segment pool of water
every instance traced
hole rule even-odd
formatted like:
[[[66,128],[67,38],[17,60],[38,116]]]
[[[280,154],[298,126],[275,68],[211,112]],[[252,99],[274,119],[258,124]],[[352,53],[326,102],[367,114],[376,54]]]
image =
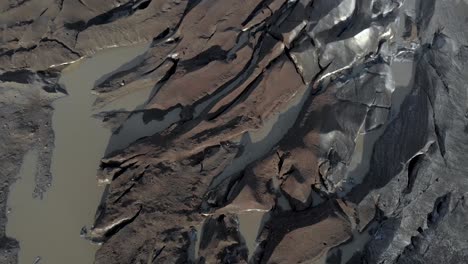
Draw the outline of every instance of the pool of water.
[[[52,185],[42,200],[32,198],[32,191],[34,187],[34,169],[36,165],[37,155],[31,152],[26,155],[18,180],[12,187],[8,203],[11,211],[8,216],[7,235],[18,240],[20,244],[19,264],[30,264],[35,262],[47,264],[89,264],[94,262],[94,255],[99,245],[94,245],[80,237],[80,230],[85,225],[91,225],[104,188],[97,185],[96,170],[108,144],[111,132],[103,127],[100,120],[93,118],[93,103],[96,99],[91,90],[99,78],[115,70],[147,50],[147,44],[133,46],[107,49],[99,52],[91,58],[85,58],[67,67],[62,73],[60,81],[68,91],[69,95],[54,102],[53,106],[55,110],[52,123],[55,135],[55,147],[53,153],[51,169],[53,177]]]

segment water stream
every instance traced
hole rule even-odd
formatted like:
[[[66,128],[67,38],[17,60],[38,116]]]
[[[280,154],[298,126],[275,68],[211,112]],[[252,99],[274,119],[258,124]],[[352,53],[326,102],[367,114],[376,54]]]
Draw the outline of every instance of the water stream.
[[[83,59],[65,69],[62,73],[60,81],[67,89],[69,96],[57,100],[53,105],[55,110],[52,123],[55,135],[55,146],[52,159],[51,169],[53,177],[52,187],[44,194],[43,200],[33,199],[32,192],[34,185],[33,169],[35,165],[35,159],[33,154],[26,155],[17,183],[13,185],[10,193],[9,204],[11,212],[8,216],[7,235],[15,238],[20,242],[19,264],[39,263],[44,264],[91,264],[94,260],[94,255],[99,245],[94,245],[80,237],[80,229],[85,225],[92,225],[96,210],[104,188],[97,185],[96,172],[100,160],[104,153],[112,132],[102,126],[101,121],[92,117],[93,113],[92,105],[96,98],[91,91],[97,79],[115,70],[147,50],[147,44],[143,44],[129,47],[113,48],[101,51],[91,58]]]

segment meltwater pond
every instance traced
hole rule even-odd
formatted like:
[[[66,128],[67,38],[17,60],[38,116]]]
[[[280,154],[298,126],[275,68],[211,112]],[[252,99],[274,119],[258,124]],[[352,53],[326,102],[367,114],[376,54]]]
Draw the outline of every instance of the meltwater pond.
[[[62,73],[60,81],[68,91],[69,95],[54,102],[53,127],[55,135],[55,147],[53,153],[51,169],[53,177],[52,185],[41,200],[32,198],[32,191],[34,187],[34,170],[37,158],[36,152],[32,151],[26,155],[18,180],[12,187],[8,203],[11,211],[8,216],[7,235],[18,240],[20,244],[19,263],[24,264],[40,263],[47,264],[93,264],[95,252],[99,247],[80,237],[80,230],[85,225],[91,225],[104,188],[97,185],[96,172],[100,161],[108,144],[111,132],[103,127],[100,120],[94,119],[92,105],[96,98],[91,92],[96,80],[122,66],[147,50],[147,43],[129,47],[111,48],[101,51],[92,57],[83,59],[66,68]]]

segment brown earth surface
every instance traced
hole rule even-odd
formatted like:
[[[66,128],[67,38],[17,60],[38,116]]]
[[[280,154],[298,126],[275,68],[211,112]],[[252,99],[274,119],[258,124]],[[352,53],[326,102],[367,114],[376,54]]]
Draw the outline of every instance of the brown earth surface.
[[[125,147],[108,151],[101,161],[97,179],[107,186],[94,226],[84,231],[87,239],[102,244],[96,254],[95,263],[436,263],[463,263],[468,261],[465,222],[468,217],[466,205],[468,136],[467,71],[468,35],[458,21],[466,21],[467,3],[429,0],[245,0],[241,1],[187,0],[92,1],[88,0],[10,0],[0,5],[0,22],[3,40],[0,44],[0,130],[0,187],[0,263],[16,263],[18,242],[5,236],[8,189],[18,171],[22,158],[31,145],[42,151],[34,194],[40,198],[52,180],[49,170],[54,136],[50,125],[52,101],[67,94],[57,81],[61,70],[68,64],[107,48],[149,42],[148,51],[117,71],[103,77],[95,86],[97,116],[117,134],[134,115],[141,114],[144,121],[165,120],[175,109],[181,112],[174,121]],[[240,231],[240,214],[253,211],[267,213],[256,236],[256,249],[248,248],[245,234]],[[134,109],[119,108],[120,99],[145,90],[149,95]],[[395,70],[398,61],[412,61],[410,84],[398,85],[401,78]],[[365,234],[366,239],[359,248],[348,251]]]

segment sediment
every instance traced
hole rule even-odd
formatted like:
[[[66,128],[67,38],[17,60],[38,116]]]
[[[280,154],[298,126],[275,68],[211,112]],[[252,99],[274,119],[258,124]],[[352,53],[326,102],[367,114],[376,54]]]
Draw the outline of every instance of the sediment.
[[[102,244],[96,255],[95,263],[361,263],[462,263],[468,261],[465,222],[468,217],[466,210],[468,132],[466,84],[467,34],[463,27],[468,6],[465,1],[405,0],[304,0],[200,1],[168,0],[130,1],[117,5],[112,1],[76,1],[13,1],[1,6],[4,42],[0,48],[0,78],[3,94],[11,96],[0,105],[2,117],[13,134],[2,133],[2,143],[11,148],[2,149],[2,165],[8,166],[1,178],[4,190],[8,190],[30,141],[50,151],[53,133],[47,123],[51,115],[50,101],[66,93],[56,82],[62,66],[107,47],[151,42],[147,52],[122,69],[102,79],[93,89],[97,96],[95,110],[114,105],[98,115],[117,133],[133,115],[140,114],[145,122],[164,119],[176,110],[180,113],[177,118],[125,147],[113,149],[103,157],[97,177],[99,181],[109,185],[93,226],[85,233],[88,239]],[[239,229],[238,213],[263,210],[269,216],[258,232],[256,250],[250,253]],[[392,69],[395,61],[412,62],[411,81],[405,88],[395,84],[400,77]],[[118,101],[141,90],[148,91],[149,97],[134,109],[118,109]],[[51,177],[47,170],[51,155],[46,152],[36,179],[38,195],[46,190]],[[365,247],[344,255],[342,251],[361,232],[369,232]],[[5,237],[1,253],[12,262],[18,249],[15,241]],[[403,89],[401,99],[395,95]],[[376,140],[367,136],[375,132]],[[39,94],[43,100],[32,100]]]

